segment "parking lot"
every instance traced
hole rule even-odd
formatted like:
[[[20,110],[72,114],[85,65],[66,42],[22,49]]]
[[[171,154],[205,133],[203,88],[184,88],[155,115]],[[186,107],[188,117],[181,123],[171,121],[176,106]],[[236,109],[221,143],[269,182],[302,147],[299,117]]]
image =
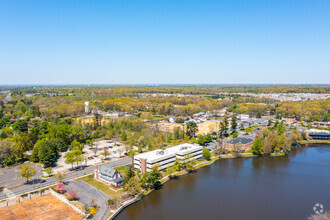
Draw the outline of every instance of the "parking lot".
[[[96,219],[104,219],[108,214],[110,210],[109,209],[107,205],[107,202],[110,197],[88,184],[81,180],[77,181],[71,181],[66,185],[65,186],[67,192],[74,190],[77,192],[79,199],[78,201],[84,205],[90,206],[92,200],[94,201],[98,208],[98,210],[94,217]]]
[[[88,165],[93,165],[99,163],[101,163],[104,158],[103,151],[104,153],[104,147],[106,147],[108,151],[107,160],[111,161],[115,159],[113,158],[118,158],[126,153],[125,149],[125,145],[119,142],[115,142],[110,140],[104,140],[100,141],[94,142],[93,147],[91,147],[87,145],[85,145],[83,151],[85,152],[84,157],[85,155],[88,159],[87,161],[83,163],[85,165],[90,166]],[[61,171],[66,171],[70,169],[71,169],[72,165],[70,164],[66,164],[65,161],[65,156],[66,152],[62,152],[56,163],[56,167],[53,168],[54,172],[55,173]],[[94,152],[93,148],[97,148],[98,150]]]
[[[14,167],[1,169],[0,172],[0,187],[5,187],[18,185],[22,184],[26,182],[26,179],[24,178],[19,177],[20,172],[21,168],[20,166],[16,166]],[[37,165],[33,164],[33,165],[36,169],[38,171],[35,176],[33,176],[31,180],[34,180],[35,182],[41,179],[40,177],[42,176],[42,172],[39,171],[43,168],[41,168],[41,165]]]

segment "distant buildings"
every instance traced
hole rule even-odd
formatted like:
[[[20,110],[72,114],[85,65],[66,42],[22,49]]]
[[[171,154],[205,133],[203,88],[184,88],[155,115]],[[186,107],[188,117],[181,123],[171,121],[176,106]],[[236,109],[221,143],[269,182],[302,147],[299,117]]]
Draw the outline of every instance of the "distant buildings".
[[[216,116],[220,116],[221,117],[225,116],[226,112],[226,109],[221,109],[219,110],[214,110],[214,115]]]
[[[288,124],[292,124],[297,122],[295,118],[283,118],[283,116],[281,120],[283,120],[281,121]]]
[[[310,129],[308,130],[307,131],[307,132],[310,138],[314,140],[330,140],[330,131],[326,130],[314,129]]]
[[[123,178],[121,174],[116,170],[118,169],[113,169],[110,164],[103,164],[98,166],[97,165],[94,176],[95,178],[96,179],[106,184],[111,185],[117,187],[121,186],[123,183]]]
[[[326,93],[321,93],[323,94],[317,93],[261,93],[257,94],[253,93],[231,93],[231,95],[237,95],[246,96],[246,95],[254,97],[267,98],[274,100],[283,101],[300,101],[315,100],[319,100],[326,99],[330,98],[330,94]],[[228,92],[227,94],[224,95],[228,95]]]
[[[330,128],[328,127],[330,127],[330,123],[328,122],[312,122],[312,125],[316,127]]]
[[[241,114],[237,116],[238,120],[243,121],[248,121],[249,119],[249,115],[245,114]]]
[[[172,147],[168,148],[164,150],[159,149],[134,156],[134,168],[141,170],[141,172],[146,173],[144,172],[149,172],[152,170],[153,166],[158,165],[160,166],[159,170],[161,170],[165,169],[170,166],[174,165],[175,160],[178,159],[182,160],[187,154],[191,154],[193,159],[200,159],[202,156],[202,147],[198,145],[188,144],[182,144]]]

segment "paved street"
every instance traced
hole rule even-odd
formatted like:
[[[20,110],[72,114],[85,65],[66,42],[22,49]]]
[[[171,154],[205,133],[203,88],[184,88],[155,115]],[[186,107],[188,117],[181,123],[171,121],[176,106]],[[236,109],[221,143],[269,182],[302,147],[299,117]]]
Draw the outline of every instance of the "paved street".
[[[10,193],[9,192],[9,196],[22,194],[42,188],[57,184],[57,180],[54,177],[46,179],[44,182],[33,183],[27,184],[20,187],[15,188],[11,190],[12,194]],[[77,171],[74,171],[67,174],[67,178],[63,181],[69,181],[81,176],[94,172],[95,168],[95,166],[91,166],[93,167],[86,167],[85,169]],[[131,164],[132,160],[133,159],[129,157],[127,158],[119,159],[114,161],[108,162],[113,166],[125,166]],[[8,197],[8,192],[4,192],[0,193],[0,200],[4,199]]]

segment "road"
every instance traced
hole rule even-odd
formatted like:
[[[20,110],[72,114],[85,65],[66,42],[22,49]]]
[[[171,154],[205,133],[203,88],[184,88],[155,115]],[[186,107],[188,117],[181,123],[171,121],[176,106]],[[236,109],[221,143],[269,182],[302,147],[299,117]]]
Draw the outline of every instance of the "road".
[[[47,179],[43,182],[29,184],[25,185],[0,193],[0,200],[16,195],[24,194],[42,188],[54,185],[58,182],[54,177]],[[64,182],[72,180],[80,176],[82,176],[88,174],[93,173],[95,169],[95,165],[90,167],[86,167],[85,169],[77,171],[73,171],[67,174],[67,178],[63,180]],[[132,160],[132,158],[128,157],[130,158],[125,158],[116,160],[109,162],[111,166],[125,166],[131,164]]]

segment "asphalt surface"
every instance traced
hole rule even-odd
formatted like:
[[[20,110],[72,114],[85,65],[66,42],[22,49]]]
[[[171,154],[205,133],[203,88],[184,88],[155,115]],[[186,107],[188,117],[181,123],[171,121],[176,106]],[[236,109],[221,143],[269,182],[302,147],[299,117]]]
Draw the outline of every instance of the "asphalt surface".
[[[78,196],[78,201],[84,205],[90,206],[92,201],[93,200],[96,205],[97,205],[98,209],[94,217],[94,219],[98,219],[103,220],[107,216],[110,211],[107,202],[110,197],[107,195],[88,184],[81,180],[77,181],[71,181],[67,184],[65,186],[66,191],[69,192],[72,190],[76,191]]]
[[[54,185],[58,182],[54,177],[39,181],[35,181],[25,185],[0,193],[0,200],[2,200],[15,195],[25,194],[26,193],[37,190],[41,188],[48,187]],[[74,171],[70,172],[67,174],[67,178],[62,181],[66,182],[72,180],[80,176],[83,176],[87,174],[93,173],[95,169],[95,166],[90,166],[92,167],[87,167],[82,170]],[[132,160],[132,158],[122,158],[124,159],[120,159],[109,162],[112,166],[125,166],[131,164]]]
[[[26,179],[24,178],[19,177],[20,172],[21,168],[20,166],[16,166],[14,167],[1,169],[0,172],[0,187],[4,187],[5,188],[9,186],[12,186],[22,184],[26,182]],[[43,173],[39,171],[43,168],[41,167],[43,166],[39,165],[32,164],[36,169],[38,172],[33,177],[31,180],[38,181],[36,180],[40,180]]]

